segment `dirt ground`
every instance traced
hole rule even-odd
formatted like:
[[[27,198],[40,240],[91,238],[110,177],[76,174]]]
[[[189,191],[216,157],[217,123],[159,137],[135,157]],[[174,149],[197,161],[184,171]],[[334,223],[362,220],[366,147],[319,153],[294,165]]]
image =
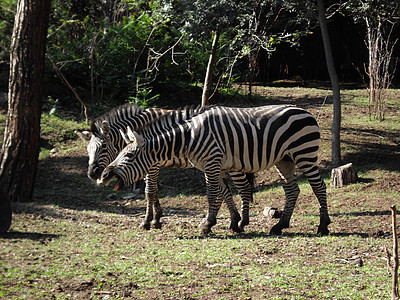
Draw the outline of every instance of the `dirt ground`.
[[[390,206],[398,203],[400,194],[400,141],[399,128],[380,129],[376,122],[366,124],[356,123],[353,119],[362,118],[367,107],[354,105],[349,101],[356,96],[345,98],[343,109],[343,128],[342,133],[343,163],[352,162],[359,176],[358,183],[339,189],[328,187],[328,204],[333,223],[330,225],[331,235],[341,237],[357,235],[375,239],[386,238],[391,235],[391,217]],[[87,159],[86,151],[83,144],[78,150],[60,154],[56,153],[49,158],[40,161],[33,204],[13,204],[14,216],[20,229],[29,226],[36,220],[48,221],[48,224],[55,224],[59,218],[106,225],[110,232],[101,233],[112,237],[114,231],[126,230],[138,227],[144,218],[145,204],[143,193],[139,193],[132,198],[126,198],[131,192],[116,193],[105,187],[98,187],[86,177]],[[163,169],[160,176],[160,201],[164,211],[162,235],[158,234],[155,238],[166,242],[172,238],[189,238],[198,233],[198,226],[206,211],[205,183],[203,175],[197,170]],[[274,102],[293,103],[306,108],[318,117],[322,132],[322,140],[320,164],[324,178],[330,178],[330,143],[331,109],[329,91],[309,91],[310,95],[304,95],[304,91],[295,89],[287,90],[258,88],[257,93]],[[251,206],[251,223],[240,237],[251,239],[268,236],[269,229],[277,220],[265,218],[262,212],[266,206],[282,208],[284,204],[284,197],[277,172],[273,169],[256,174],[254,202]],[[315,235],[318,218],[318,202],[309,189],[301,192],[292,220],[291,227],[285,230],[284,237]],[[92,298],[109,299],[107,293],[93,292],[95,282],[90,281],[78,282],[73,280],[64,282],[52,290],[54,294],[73,295],[78,299]],[[51,230],[41,229],[40,233],[29,234],[13,229],[7,239],[16,243],[24,238],[46,243],[52,238]],[[217,236],[234,235],[228,232],[229,215],[225,207],[220,213],[218,223],[212,230]],[[131,297],[131,290],[137,289],[136,282],[120,286],[122,299]],[[400,117],[398,106],[389,109],[388,116]],[[149,299],[156,298],[160,291],[148,291],[144,291]],[[182,294],[177,298],[190,299],[190,286],[187,295]],[[235,192],[235,201],[239,205],[240,199]],[[261,253],[248,254],[256,259]],[[76,139],[66,142],[76,146]],[[45,260],[37,260],[37,263],[47,264]],[[242,100],[231,99],[231,104]],[[52,211],[48,210],[46,205],[52,205]],[[19,279],[15,278],[14,285],[19,284]],[[93,215],[87,211],[99,212]],[[117,217],[110,217],[111,212]],[[300,184],[304,181],[300,176]]]

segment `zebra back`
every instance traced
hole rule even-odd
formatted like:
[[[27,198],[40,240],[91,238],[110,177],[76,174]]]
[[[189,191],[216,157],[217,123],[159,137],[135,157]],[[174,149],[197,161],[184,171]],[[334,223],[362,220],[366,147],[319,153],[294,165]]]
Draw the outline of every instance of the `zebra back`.
[[[320,140],[320,133],[318,125],[314,117],[303,109],[287,105],[251,108],[236,108],[217,106],[209,107],[199,110],[186,120],[180,119],[181,112],[174,112],[170,115],[163,115],[149,123],[143,129],[144,137],[148,139],[153,148],[166,148],[159,151],[158,160],[163,161],[174,159],[176,153],[187,153],[187,158],[193,163],[199,162],[200,166],[217,152],[222,158],[222,170],[228,170],[253,173],[269,168],[285,157],[297,163],[302,160],[315,163]],[[171,122],[176,119],[180,121]]]

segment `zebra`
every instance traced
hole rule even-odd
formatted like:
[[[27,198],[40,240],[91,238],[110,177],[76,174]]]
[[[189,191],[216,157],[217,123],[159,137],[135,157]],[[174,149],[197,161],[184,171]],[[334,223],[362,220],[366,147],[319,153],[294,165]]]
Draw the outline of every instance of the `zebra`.
[[[97,180],[106,166],[114,160],[119,152],[126,146],[126,142],[122,137],[120,131],[126,131],[128,126],[137,131],[142,131],[145,136],[150,136],[158,133],[167,128],[173,127],[194,115],[200,112],[203,108],[186,107],[185,109],[175,110],[152,108],[145,109],[136,105],[127,104],[118,107],[93,121],[91,127],[90,131],[75,131],[77,135],[84,140],[89,142],[87,148],[89,159],[88,170],[87,174],[90,179]],[[244,174],[240,172],[230,172],[230,176],[235,184],[242,198],[242,218],[238,213],[237,209],[233,201],[232,194],[228,186],[227,181],[223,173],[220,184],[220,193],[221,197],[218,201],[219,207],[222,203],[222,199],[225,199],[231,215],[231,223],[230,228],[236,232],[240,232],[244,230],[244,226],[249,223],[249,203],[252,202],[253,181],[254,179],[253,174]],[[142,229],[150,229],[151,225],[156,228],[161,228],[160,218],[162,217],[162,210],[158,198],[158,179],[160,167],[170,166],[181,168],[192,168],[191,164],[184,158],[177,158],[152,167],[145,179],[146,183],[145,192],[147,202],[145,219],[141,225]],[[148,131],[145,125],[163,116],[164,116],[163,123],[160,123],[158,127],[152,127]]]
[[[99,182],[107,185],[111,179],[117,178],[116,186],[122,186],[145,177],[153,165],[161,164],[167,160],[186,158],[193,166],[205,173],[207,187],[208,213],[200,228],[203,234],[211,233],[211,227],[216,224],[216,217],[218,210],[215,199],[218,193],[218,187],[221,171],[231,171],[247,173],[255,173],[271,167],[275,165],[282,179],[282,184],[285,192],[286,202],[280,220],[271,228],[270,234],[282,235],[282,229],[289,227],[289,223],[300,191],[295,174],[295,168],[298,167],[308,180],[320,204],[320,223],[318,227],[317,234],[325,235],[329,234],[328,226],[331,222],[329,217],[326,199],[326,187],[317,165],[317,158],[320,141],[320,132],[316,119],[307,111],[297,107],[288,105],[277,105],[249,108],[238,108],[218,106],[210,107],[176,126],[151,137],[147,138],[129,129],[123,137],[130,143],[120,153],[115,160],[104,169]],[[163,117],[146,126],[157,128]]]

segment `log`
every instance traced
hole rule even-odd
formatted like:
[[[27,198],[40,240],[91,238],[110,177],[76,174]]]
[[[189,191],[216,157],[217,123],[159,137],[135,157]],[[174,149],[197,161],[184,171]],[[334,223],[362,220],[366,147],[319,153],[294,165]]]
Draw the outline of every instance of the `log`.
[[[355,183],[357,180],[357,175],[353,168],[352,163],[347,164],[334,169],[332,169],[331,182],[331,186],[338,187],[343,187],[343,186],[351,183]]]

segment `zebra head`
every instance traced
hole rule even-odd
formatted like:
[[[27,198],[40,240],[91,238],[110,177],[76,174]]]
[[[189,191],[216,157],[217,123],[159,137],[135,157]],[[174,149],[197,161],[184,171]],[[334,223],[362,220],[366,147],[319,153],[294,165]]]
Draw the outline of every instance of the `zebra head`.
[[[75,131],[78,136],[82,139],[89,142],[87,146],[87,151],[89,158],[88,169],[87,173],[88,177],[94,180],[99,179],[103,171],[110,162],[117,157],[118,152],[114,145],[112,142],[112,135],[110,132],[110,127],[108,121],[103,121],[99,124],[92,123],[91,131]]]
[[[115,160],[106,167],[97,181],[98,184],[103,184],[108,185],[112,179],[116,178],[117,180],[113,187],[114,190],[120,190],[127,186],[132,185],[133,183],[142,179],[147,175],[152,165],[152,160],[149,154],[148,147],[145,139],[137,133],[131,130],[129,126],[128,126],[126,134],[120,130],[123,137],[127,144],[127,145],[118,155]]]

